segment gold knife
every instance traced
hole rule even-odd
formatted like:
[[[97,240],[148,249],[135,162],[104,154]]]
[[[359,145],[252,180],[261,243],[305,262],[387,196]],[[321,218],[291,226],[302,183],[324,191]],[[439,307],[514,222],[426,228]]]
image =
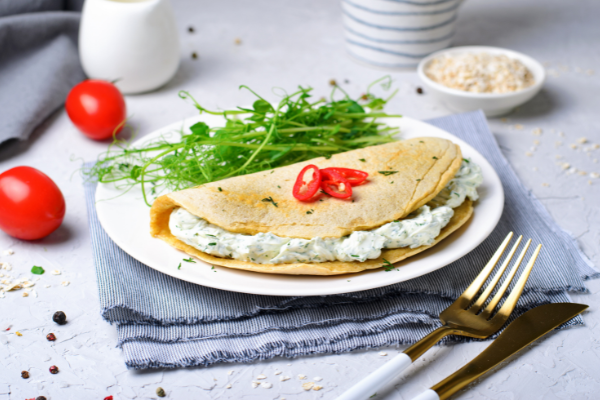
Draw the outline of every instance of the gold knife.
[[[531,343],[584,311],[588,306],[583,304],[569,303],[556,303],[539,306],[521,315],[504,330],[499,337],[480,354],[462,368],[456,372],[412,400],[443,400],[447,399],[496,366],[524,348]]]

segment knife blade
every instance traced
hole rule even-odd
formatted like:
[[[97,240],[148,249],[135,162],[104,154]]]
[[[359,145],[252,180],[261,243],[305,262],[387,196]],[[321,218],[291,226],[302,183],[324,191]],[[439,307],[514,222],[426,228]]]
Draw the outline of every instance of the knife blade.
[[[488,371],[524,348],[531,343],[584,311],[588,306],[583,304],[569,303],[555,303],[539,306],[523,314],[510,324],[495,341],[491,344],[480,354],[462,368],[432,387],[414,400],[436,399],[445,400],[484,374]]]

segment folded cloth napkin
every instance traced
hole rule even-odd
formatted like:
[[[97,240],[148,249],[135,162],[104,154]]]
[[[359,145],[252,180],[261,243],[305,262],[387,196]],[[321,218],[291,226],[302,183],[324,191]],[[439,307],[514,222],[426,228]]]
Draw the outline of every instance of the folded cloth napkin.
[[[12,138],[24,140],[28,138],[33,129],[64,103],[66,97],[71,87],[85,78],[78,56],[77,39],[80,15],[76,10],[80,10],[84,0],[0,0],[0,89],[0,143]]]
[[[131,258],[111,241],[98,222],[94,205],[95,183],[86,183],[86,194],[102,316],[117,326],[119,341],[128,367],[138,369],[167,367],[206,366],[219,362],[246,362],[278,356],[293,357],[310,354],[346,352],[356,349],[412,343],[440,325],[438,314],[453,302],[480,271],[509,231],[514,231],[544,246],[517,307],[516,316],[540,304],[555,302],[570,302],[567,291],[586,292],[584,280],[599,277],[600,273],[580,251],[574,239],[557,225],[539,202],[522,185],[500,151],[482,112],[474,112],[435,119],[429,122],[467,141],[486,157],[498,173],[504,186],[506,200],[503,215],[497,227],[487,239],[468,255],[437,271],[409,281],[365,291],[338,295],[302,297],[272,297],[222,291],[185,282],[160,273]],[[565,326],[583,324],[582,317],[577,317]],[[446,342],[467,340],[459,337],[448,337]]]

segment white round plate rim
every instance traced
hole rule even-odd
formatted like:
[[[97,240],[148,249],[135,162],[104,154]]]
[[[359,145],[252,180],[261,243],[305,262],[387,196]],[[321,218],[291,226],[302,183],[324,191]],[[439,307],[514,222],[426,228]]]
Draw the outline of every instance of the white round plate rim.
[[[398,283],[432,272],[449,264],[471,251],[487,238],[499,221],[504,205],[504,193],[500,178],[486,159],[469,144],[445,131],[424,122],[406,117],[385,119],[388,124],[401,127],[401,138],[429,136],[446,138],[460,145],[464,157],[469,157],[482,168],[485,183],[479,188],[480,198],[476,203],[474,215],[467,224],[432,248],[397,264],[397,268],[387,272],[382,269],[366,271],[360,273],[328,276],[302,276],[267,274],[237,270],[208,264],[198,260],[194,263],[182,262],[188,255],[149,235],[149,209],[143,202],[140,189],[135,188],[124,194],[110,184],[99,184],[96,193],[96,208],[99,221],[110,238],[124,251],[142,263],[160,272],[185,281],[222,290],[260,295],[283,296],[303,296],[340,294],[372,289]],[[199,121],[205,121],[210,124],[212,120],[218,122],[214,116],[201,115],[168,125],[139,139],[132,145],[156,138],[162,134],[185,129]]]

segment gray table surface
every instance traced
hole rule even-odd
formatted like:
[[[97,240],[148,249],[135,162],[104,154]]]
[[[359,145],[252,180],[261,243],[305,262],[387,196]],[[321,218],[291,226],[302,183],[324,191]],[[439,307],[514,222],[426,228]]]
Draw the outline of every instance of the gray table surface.
[[[44,394],[49,399],[101,399],[112,393],[115,399],[156,399],[155,390],[160,385],[171,399],[302,399],[331,398],[402,350],[394,348],[292,359],[278,359],[246,365],[219,365],[207,368],[137,372],[126,370],[116,339],[115,329],[100,318],[81,178],[75,173],[81,160],[93,160],[107,145],[88,140],[73,127],[62,108],[38,128],[29,141],[0,146],[0,172],[17,165],[31,165],[49,174],[61,188],[67,201],[67,214],[62,228],[47,238],[35,243],[20,242],[0,233],[0,260],[13,264],[12,276],[26,275],[32,265],[41,265],[48,271],[58,268],[62,275],[44,274],[34,288],[38,296],[22,297],[22,292],[10,292],[0,302],[0,400],[29,398]],[[545,64],[550,77],[540,95],[505,119],[490,119],[490,125],[508,159],[528,188],[538,196],[561,226],[573,233],[587,255],[600,266],[600,180],[589,173],[600,173],[600,149],[591,149],[591,144],[600,142],[600,75],[598,46],[600,1],[508,1],[468,0],[461,9],[455,45],[495,45],[527,53]],[[344,51],[339,4],[336,0],[268,1],[208,1],[178,0],[173,2],[181,33],[183,63],[175,78],[158,92],[126,97],[131,122],[140,136],[194,114],[194,109],[176,96],[179,89],[190,90],[203,104],[215,108],[249,103],[251,97],[237,89],[241,83],[267,94],[275,85],[292,90],[298,84],[313,86],[317,95],[329,94],[329,79],[336,79],[350,94],[362,94],[367,84],[385,73],[353,62]],[[462,399],[595,399],[600,391],[600,343],[598,337],[600,281],[590,281],[590,294],[572,296],[573,300],[591,305],[585,314],[586,326],[551,334],[456,397]],[[408,399],[440,380],[480,352],[487,342],[434,348],[376,398]],[[399,93],[387,110],[422,120],[451,113],[426,93],[417,96],[418,79],[414,71],[392,72]],[[321,391],[303,392],[298,374],[323,378]],[[57,327],[49,318],[56,309],[68,311],[69,324]],[[250,381],[263,372],[274,387],[252,389]],[[293,378],[281,383],[273,371],[279,370]],[[43,337],[52,330],[59,339],[52,344]],[[59,375],[48,374],[49,365],[60,366]],[[31,379],[21,380],[20,371],[29,370]],[[15,255],[1,255],[4,249],[14,249]],[[187,26],[195,26],[195,34],[187,33]],[[587,137],[586,145],[576,142]],[[197,61],[189,56],[197,51]]]

